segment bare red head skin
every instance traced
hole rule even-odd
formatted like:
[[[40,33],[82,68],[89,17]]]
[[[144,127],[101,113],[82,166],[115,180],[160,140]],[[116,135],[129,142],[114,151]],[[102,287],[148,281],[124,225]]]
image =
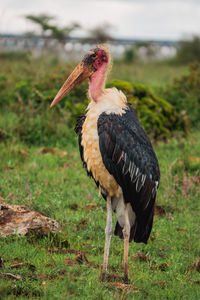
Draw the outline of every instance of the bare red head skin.
[[[92,50],[90,50],[89,54],[85,55],[85,58],[84,56],[83,61],[86,66],[92,64],[95,70],[98,70],[103,64],[108,62],[108,58],[104,50],[102,49],[96,48]]]
[[[90,50],[89,52],[77,66],[65,82],[59,91],[51,104],[51,107],[55,105],[57,103],[66,95],[76,87],[82,83],[85,79],[90,78],[91,86],[90,88],[91,96],[95,98],[99,95],[101,89],[100,86],[102,83],[102,74],[105,73],[101,71],[105,70],[105,67],[108,62],[108,58],[106,53],[104,50],[97,47],[97,48]],[[98,77],[97,75],[98,72]]]

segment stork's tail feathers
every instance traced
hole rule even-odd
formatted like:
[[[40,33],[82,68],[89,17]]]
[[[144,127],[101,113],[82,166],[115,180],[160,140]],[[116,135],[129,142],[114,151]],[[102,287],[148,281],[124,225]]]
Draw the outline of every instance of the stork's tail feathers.
[[[141,243],[142,242],[146,244],[149,237],[151,231],[152,225],[153,222],[152,221],[149,227],[148,225],[148,230],[147,230],[145,235],[141,238],[141,235],[136,233],[138,232],[135,229],[135,225],[132,226],[130,231],[130,235],[129,242],[133,241],[137,243]],[[124,239],[123,233],[123,229],[117,221],[115,228],[114,234],[120,238],[120,239]]]
[[[120,238],[120,239],[124,239],[123,234],[123,229],[118,222],[119,221],[117,221],[115,229],[114,234]],[[131,242],[134,238],[135,227],[134,224],[131,228],[130,233],[130,237],[129,242]]]
[[[143,242],[143,243],[147,244],[148,239],[150,235],[153,223],[153,209],[146,223],[145,223],[143,218],[140,218],[136,219],[134,226],[133,224],[130,231],[130,237],[129,242],[133,241],[137,243]],[[117,236],[122,239],[124,239],[123,234],[123,229],[120,225],[118,221],[117,221],[114,233]]]

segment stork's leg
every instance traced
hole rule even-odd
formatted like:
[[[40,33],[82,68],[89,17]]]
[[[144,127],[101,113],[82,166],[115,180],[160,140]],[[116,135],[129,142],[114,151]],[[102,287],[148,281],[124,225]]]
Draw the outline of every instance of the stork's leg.
[[[112,234],[113,227],[112,222],[112,212],[111,197],[107,197],[107,221],[105,231],[105,236],[106,234],[105,241],[104,256],[103,267],[102,276],[102,280],[104,280],[106,276],[108,261],[109,252],[110,242]]]
[[[124,223],[123,233],[124,239],[124,283],[128,284],[128,249],[129,245],[130,231],[130,225],[128,213],[128,207],[126,203],[125,206]]]

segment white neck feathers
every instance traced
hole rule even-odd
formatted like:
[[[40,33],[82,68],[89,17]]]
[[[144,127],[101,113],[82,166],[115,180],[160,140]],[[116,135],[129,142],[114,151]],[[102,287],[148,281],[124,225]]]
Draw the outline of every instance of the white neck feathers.
[[[127,101],[126,97],[123,93],[122,91],[119,91],[115,88],[112,88],[108,89],[104,89],[100,97],[99,97],[97,102],[91,101],[88,106],[87,109],[88,110],[87,115],[91,113],[97,114],[99,115],[104,112],[107,114],[109,114],[113,113],[121,115],[124,113],[127,106]]]

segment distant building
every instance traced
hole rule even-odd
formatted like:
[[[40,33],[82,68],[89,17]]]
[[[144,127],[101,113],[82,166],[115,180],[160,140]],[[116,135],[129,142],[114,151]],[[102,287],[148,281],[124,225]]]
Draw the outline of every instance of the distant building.
[[[72,58],[77,59],[86,52],[90,49],[95,46],[95,43],[91,40],[84,41],[79,38],[68,38],[63,46],[55,39],[47,37],[36,36],[32,36],[9,34],[0,34],[0,52],[11,51],[27,51],[32,53],[36,57],[47,51],[54,52],[62,58],[67,59]],[[111,41],[107,41],[111,44],[111,51],[114,58],[121,58],[125,50],[130,47],[137,44],[137,55],[143,59],[146,60],[151,58],[156,59],[160,59],[173,57],[176,53],[176,48],[177,42],[169,41],[145,41],[133,39],[116,39]]]

